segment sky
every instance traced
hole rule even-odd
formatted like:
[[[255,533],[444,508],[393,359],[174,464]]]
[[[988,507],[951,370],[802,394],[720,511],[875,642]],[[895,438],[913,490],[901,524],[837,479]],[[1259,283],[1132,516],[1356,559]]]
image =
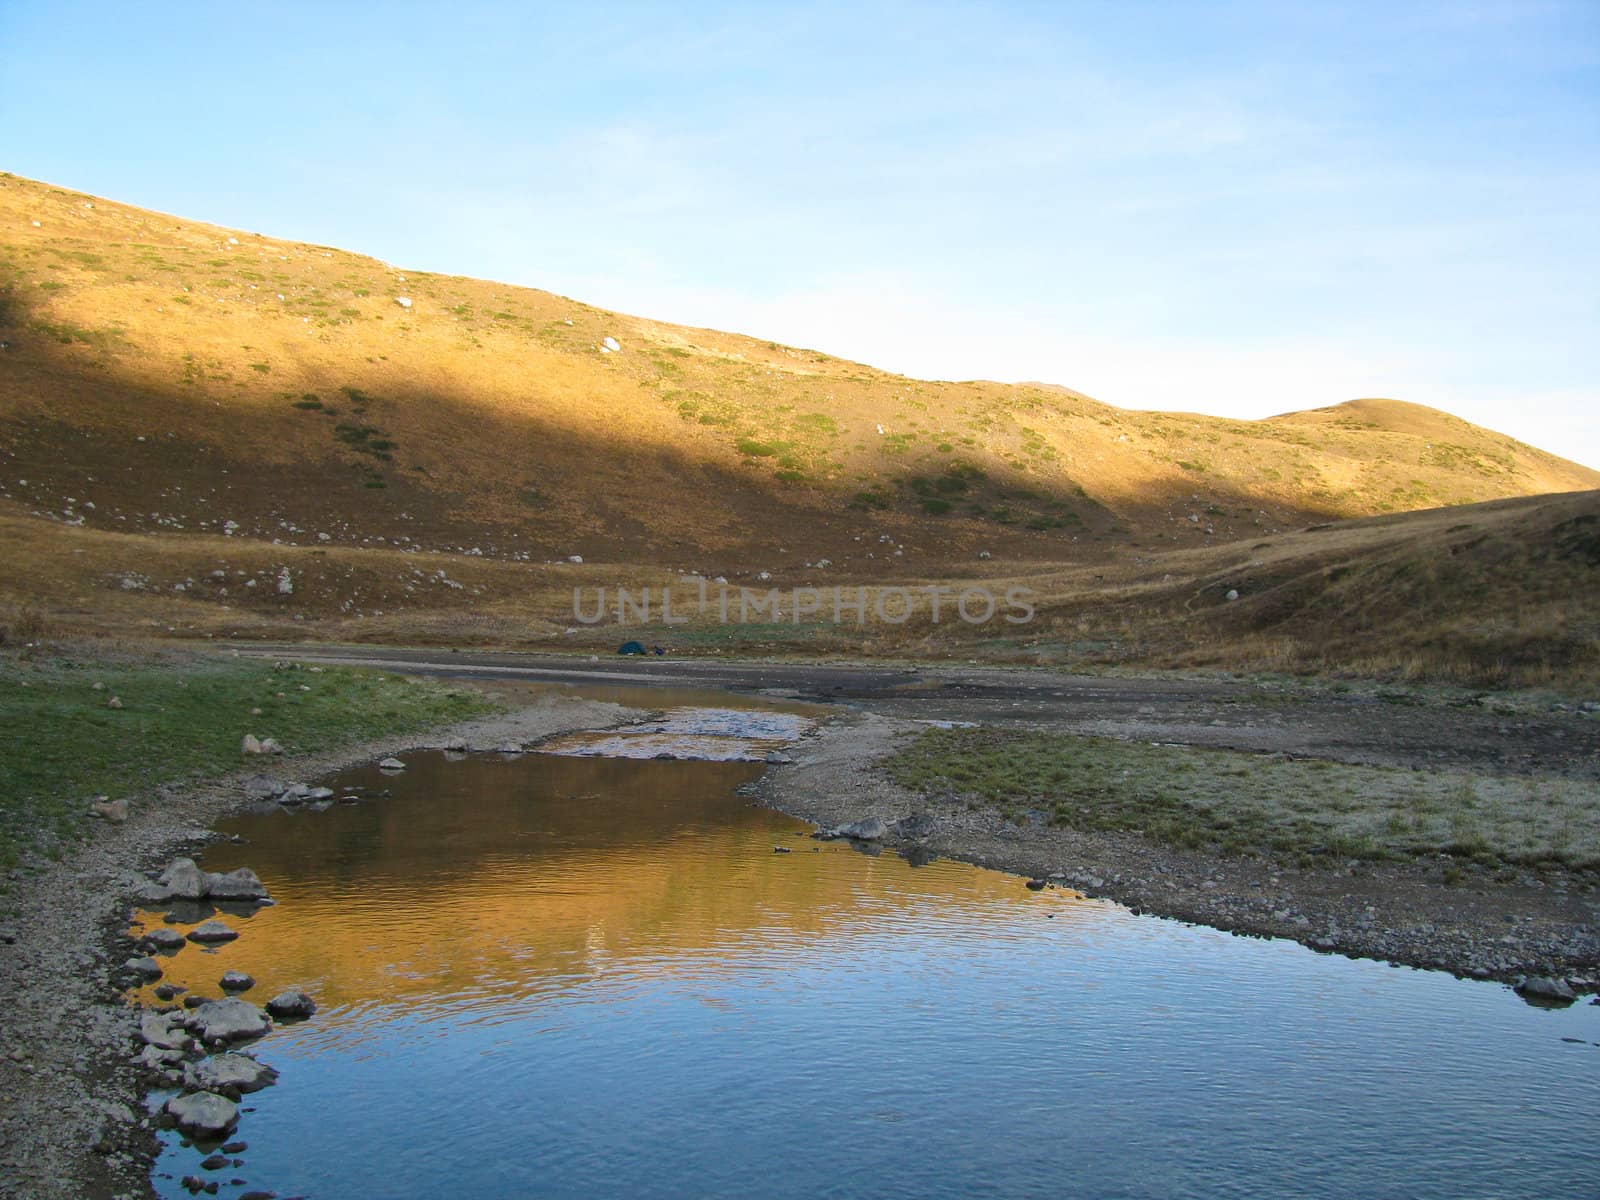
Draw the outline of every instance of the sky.
[[[1600,2],[801,4],[292,3],[220,5],[0,1],[0,169],[198,220],[367,253],[405,268],[478,276],[555,291],[602,307],[805,346],[925,378],[1044,380],[1117,405],[1253,417],[1378,395],[1433,405],[1600,468]]]

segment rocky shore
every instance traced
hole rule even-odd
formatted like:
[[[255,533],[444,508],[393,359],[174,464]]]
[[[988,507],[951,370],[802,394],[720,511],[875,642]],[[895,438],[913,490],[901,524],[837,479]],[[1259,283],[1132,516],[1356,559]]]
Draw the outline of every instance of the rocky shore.
[[[875,714],[855,713],[834,722],[793,750],[794,763],[769,772],[749,789],[759,802],[841,833],[867,833],[866,848],[889,847],[914,858],[948,857],[1018,874],[1037,887],[1064,887],[1150,913],[1247,935],[1291,938],[1317,950],[1451,972],[1517,986],[1530,1002],[1556,1003],[1600,989],[1600,897],[1581,879],[1525,876],[1507,885],[1470,866],[1456,884],[1443,884],[1438,867],[1409,863],[1348,862],[1309,867],[1259,858],[1223,857],[1158,845],[1132,834],[1076,831],[1035,823],[1018,823],[955,795],[922,795],[897,785],[876,765],[927,724]]]
[[[305,1014],[300,996],[277,996],[262,1009],[235,994],[188,1009],[177,995],[166,1013],[137,1009],[126,1002],[127,987],[159,971],[163,937],[136,941],[127,934],[134,906],[212,898],[228,903],[259,903],[267,890],[249,871],[213,876],[177,854],[196,851],[213,838],[211,823],[262,798],[261,758],[253,758],[227,778],[138,797],[123,820],[98,822],[91,840],[59,860],[16,871],[18,910],[0,929],[0,1096],[0,1196],[10,1200],[95,1200],[152,1196],[149,1176],[159,1121],[172,1121],[187,1133],[221,1135],[231,1129],[237,1095],[270,1082],[269,1068],[229,1046],[269,1031],[271,1021]],[[273,775],[308,779],[414,749],[499,750],[531,744],[561,733],[621,724],[644,714],[615,704],[551,695],[525,707],[411,740],[368,742],[322,754],[272,759]],[[151,1083],[180,1089],[176,1107],[163,1115],[145,1111]],[[249,1174],[224,1143],[217,1152],[228,1160],[223,1180]],[[280,798],[302,803],[311,789],[285,781]]]

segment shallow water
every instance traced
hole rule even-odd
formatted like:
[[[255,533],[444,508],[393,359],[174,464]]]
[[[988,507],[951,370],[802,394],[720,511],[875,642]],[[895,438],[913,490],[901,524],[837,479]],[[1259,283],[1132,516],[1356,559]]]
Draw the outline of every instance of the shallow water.
[[[247,918],[224,916],[243,936],[213,952],[190,946],[168,961],[168,979],[211,995],[227,967],[255,974],[258,1004],[288,984],[306,985],[322,1006],[314,1019],[273,1031],[253,1051],[283,1072],[279,1085],[246,1098],[244,1165],[210,1177],[320,1198],[591,1196],[1352,1196],[1594,1195],[1600,1182],[1600,1007],[1533,1010],[1502,987],[1316,954],[1291,943],[1243,939],[1146,917],[1060,891],[1028,893],[1017,878],[945,861],[921,867],[811,840],[803,823],[749,805],[732,791],[761,768],[741,763],[414,754],[400,776],[363,767],[327,782],[371,788],[367,798],[317,811],[270,810],[227,823],[247,841],[208,849],[207,869],[255,868],[280,902]],[[155,1178],[160,1194],[176,1197],[204,1154],[170,1135]]]

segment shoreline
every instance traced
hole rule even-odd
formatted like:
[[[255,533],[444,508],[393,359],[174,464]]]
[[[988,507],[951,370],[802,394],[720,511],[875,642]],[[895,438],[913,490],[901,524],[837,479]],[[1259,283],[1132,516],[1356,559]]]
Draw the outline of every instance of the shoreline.
[[[1581,992],[1600,991],[1599,907],[1591,886],[1507,886],[1472,871],[1462,885],[1445,887],[1414,865],[1387,863],[1308,867],[1167,848],[1126,833],[1087,834],[1013,821],[954,797],[926,797],[897,785],[876,765],[905,737],[927,728],[928,721],[841,707],[787,752],[792,762],[769,769],[742,790],[751,801],[828,828],[875,816],[889,826],[879,845],[910,855],[947,857],[1024,878],[1122,904],[1134,911],[1251,936],[1288,938],[1321,951],[1511,983],[1523,975],[1557,975]],[[643,710],[559,693],[530,697],[515,685],[479,684],[508,711],[414,734],[364,740],[312,755],[248,760],[226,775],[148,793],[126,825],[99,824],[92,839],[34,875],[0,946],[0,1009],[10,1015],[0,1053],[0,1089],[13,1101],[0,1117],[0,1198],[151,1197],[151,1170],[158,1148],[153,1117],[143,1109],[149,1081],[132,1059],[137,1010],[127,1004],[118,975],[133,946],[126,934],[132,888],[177,854],[192,853],[217,837],[211,824],[251,803],[242,782],[261,771],[308,780],[393,753],[440,748],[461,737],[480,749],[636,720]]]
[[[642,710],[576,697],[550,696],[497,713],[408,735],[369,739],[309,755],[247,760],[239,769],[217,778],[156,788],[123,824],[99,824],[92,839],[27,878],[28,886],[0,936],[0,1010],[7,1014],[0,1050],[0,1091],[9,1101],[0,1117],[0,1196],[8,1200],[94,1200],[154,1196],[150,1178],[158,1147],[153,1114],[146,1112],[147,1081],[134,1056],[138,1009],[126,1003],[121,964],[135,951],[126,934],[134,887],[177,854],[195,854],[217,838],[211,824],[252,803],[242,783],[262,771],[308,780],[388,755],[441,748],[458,737],[487,748],[509,741],[531,743],[567,732],[635,721]]]
[[[1306,867],[1260,858],[1231,857],[1158,845],[1134,834],[1085,832],[1006,820],[994,810],[947,796],[924,796],[894,783],[876,766],[902,739],[926,728],[926,723],[857,712],[837,719],[791,751],[794,763],[769,771],[747,789],[755,802],[830,829],[875,816],[887,827],[878,845],[909,855],[950,858],[1119,903],[1135,912],[1202,925],[1244,936],[1289,938],[1315,950],[1511,984],[1526,976],[1564,977],[1579,994],[1600,991],[1600,906],[1591,889],[1562,881],[1530,887],[1497,884],[1475,870],[1458,886],[1443,886],[1414,864],[1383,862]]]

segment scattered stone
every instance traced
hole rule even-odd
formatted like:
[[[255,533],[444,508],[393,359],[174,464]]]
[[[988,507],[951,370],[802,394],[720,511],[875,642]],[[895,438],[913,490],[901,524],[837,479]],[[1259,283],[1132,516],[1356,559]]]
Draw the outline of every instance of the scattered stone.
[[[177,1015],[173,1013],[143,1012],[140,1017],[139,1037],[146,1046],[168,1051],[183,1051],[192,1044],[192,1039],[177,1022]]]
[[[1562,1004],[1570,1004],[1577,999],[1576,992],[1562,979],[1547,977],[1525,977],[1515,985],[1515,992],[1526,999]]]
[[[380,769],[387,771],[397,771],[406,769],[406,764],[397,758],[389,757],[380,761],[378,765]]]
[[[191,1086],[197,1089],[232,1096],[251,1093],[272,1085],[278,1077],[278,1072],[271,1067],[247,1055],[229,1052],[206,1058],[189,1068],[188,1075]]]
[[[261,755],[265,753],[262,742],[254,735],[246,733],[243,737],[241,744],[241,753],[245,755]]]
[[[778,854],[787,854],[792,852],[790,847],[779,845],[773,845],[773,853]]]
[[[135,975],[147,981],[151,981],[161,978],[163,970],[152,957],[145,956],[129,958],[124,965],[126,969]]]
[[[255,980],[247,974],[236,970],[228,970],[222,976],[219,985],[224,991],[233,992],[240,992],[248,990],[254,986]]]
[[[149,946],[162,951],[175,951],[181,949],[186,941],[184,935],[177,930],[165,927],[158,927],[143,934],[140,941]]]
[[[276,1018],[303,1018],[311,1016],[316,1010],[316,1004],[304,990],[292,988],[284,991],[269,1001],[266,1006],[267,1012]]]
[[[282,795],[288,786],[282,780],[266,775],[256,775],[245,781],[243,786],[246,794],[255,799],[269,799]]]
[[[211,899],[226,900],[257,900],[268,896],[267,890],[253,871],[248,868],[239,868],[225,874],[212,874],[208,876],[208,895]]]
[[[196,993],[192,994],[186,995],[183,1001],[184,1008],[195,1009],[205,1004],[213,1002],[211,998]]]
[[[107,700],[106,708],[114,710],[121,710],[124,706],[119,697],[113,695]]]
[[[134,901],[142,905],[150,907],[158,906],[172,899],[171,890],[160,884],[150,881],[144,881],[134,887],[132,894]]]
[[[209,893],[209,875],[198,868],[191,858],[176,858],[159,878],[158,882],[167,889],[172,899],[199,900],[206,898]]]
[[[202,1160],[200,1164],[202,1169],[213,1171],[225,1168],[231,1165],[230,1157],[219,1153],[210,1156]]]
[[[927,812],[922,812],[910,815],[895,822],[891,829],[897,837],[912,841],[921,841],[927,839],[937,830],[937,819]]]
[[[520,744],[513,742],[507,742],[502,744],[497,748],[497,752],[507,754],[523,754],[523,748]]]
[[[1225,595],[1225,601],[1232,602],[1239,600],[1241,594],[1235,589],[1229,589]]]
[[[608,336],[602,340],[602,347],[606,350],[613,353],[620,351],[620,344],[614,337]]]
[[[1031,878],[1026,881],[1025,886],[1028,890],[1035,891],[1043,890],[1047,885],[1048,881],[1042,878]]]
[[[875,816],[862,819],[839,827],[832,831],[832,837],[868,841],[877,841],[885,837],[888,831],[886,824],[879,818]]]
[[[446,751],[461,752],[467,751],[469,747],[467,741],[464,737],[456,737],[451,739],[442,745],[441,749]]]
[[[180,993],[181,989],[169,984],[161,984],[155,988],[153,994],[159,999],[166,1002],[170,1002]]]
[[[238,1107],[233,1101],[210,1092],[196,1092],[169,1100],[164,1108],[184,1133],[199,1137],[218,1137],[230,1131],[238,1122]]]
[[[215,920],[208,920],[191,931],[187,936],[190,941],[205,944],[215,944],[234,940],[239,936],[237,931],[221,921]]]
[[[91,802],[90,808],[93,815],[112,823],[121,823],[127,821],[129,814],[129,805],[127,799],[120,799],[112,801],[104,795],[95,797]]]
[[[188,1027],[208,1044],[213,1045],[256,1037],[266,1033],[271,1027],[266,1015],[252,1004],[237,998],[204,1001],[194,1009],[188,1020]]]

